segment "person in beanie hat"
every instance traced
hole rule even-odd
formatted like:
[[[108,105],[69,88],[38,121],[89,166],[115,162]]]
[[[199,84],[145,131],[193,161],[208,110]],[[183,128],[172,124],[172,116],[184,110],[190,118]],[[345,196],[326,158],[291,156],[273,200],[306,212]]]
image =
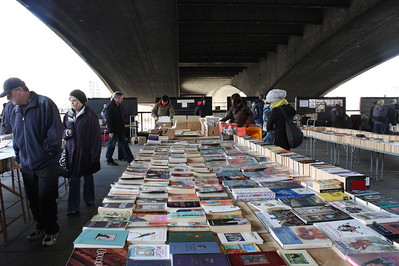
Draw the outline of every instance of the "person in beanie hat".
[[[288,117],[293,117],[296,113],[295,109],[291,106],[285,98],[287,94],[285,90],[279,89],[273,89],[267,93],[266,101],[270,103],[271,110],[269,118],[267,122],[266,128],[268,132],[264,140],[270,143],[281,147],[287,150],[290,150],[287,137],[285,125],[285,117],[282,108],[284,110]]]
[[[175,114],[174,108],[171,103],[169,98],[167,95],[163,95],[160,100],[153,108],[151,114],[153,118],[157,121],[160,116],[169,116],[172,120]]]
[[[211,114],[206,107],[206,99],[207,98],[203,97],[198,102],[196,107],[194,111],[194,115],[202,117],[204,117]]]
[[[59,162],[61,150],[63,127],[58,109],[54,102],[49,98],[45,96],[39,95],[34,92],[29,90],[24,81],[18,78],[9,78],[4,82],[3,91],[0,95],[2,97],[6,96],[15,106],[9,115],[10,122],[13,132],[13,146],[15,153],[15,161],[19,164],[23,179],[25,189],[31,211],[36,224],[35,230],[27,236],[27,240],[41,240],[43,246],[50,246],[56,243],[59,230],[59,226],[57,222],[57,202],[58,194]]]
[[[85,93],[80,90],[73,90],[70,94],[69,100],[72,106],[65,115],[63,121],[65,127],[64,134],[64,139],[66,142],[66,148],[68,152],[68,164],[71,174],[69,181],[69,193],[67,209],[67,215],[71,217],[79,214],[80,200],[80,181],[82,177],[84,182],[83,187],[83,199],[87,206],[94,206],[95,197],[93,173],[100,170],[101,137],[101,133],[98,118],[94,111],[86,105],[87,99]]]

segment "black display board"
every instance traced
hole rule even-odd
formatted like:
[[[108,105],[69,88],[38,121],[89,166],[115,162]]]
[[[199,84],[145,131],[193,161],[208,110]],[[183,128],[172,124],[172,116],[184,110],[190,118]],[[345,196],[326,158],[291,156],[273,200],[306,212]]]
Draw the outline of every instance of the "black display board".
[[[360,113],[366,115],[368,118],[370,114],[370,109],[374,104],[377,100],[382,99],[384,100],[384,105],[387,106],[391,104],[391,100],[395,99],[398,100],[398,98],[396,97],[361,97],[360,100]]]
[[[86,104],[96,113],[100,120],[102,118],[101,116],[101,112],[103,109],[105,104],[107,104],[110,102],[110,98],[88,98],[88,100]],[[127,117],[127,121],[129,121],[128,117],[132,115],[137,115],[138,111],[138,106],[137,98],[133,97],[124,97],[123,103],[122,103],[124,108],[125,114]]]
[[[251,96],[247,97],[241,97],[242,100],[246,100],[247,101],[247,105],[252,109],[252,103],[253,103],[260,99],[259,98],[258,96]],[[231,96],[227,97],[227,111],[229,111],[231,107],[231,97],[229,97]]]
[[[295,97],[295,106],[297,113],[301,115],[318,113],[317,120],[330,120],[330,113],[332,108],[338,103],[342,106],[345,113],[346,109],[346,97]]]
[[[202,97],[169,97],[171,103],[174,108],[175,112],[175,115],[194,115],[194,113],[195,109]],[[206,101],[206,105],[205,106],[208,114],[212,115],[212,97],[205,97]],[[156,100],[157,104],[159,102],[161,98],[157,96]]]

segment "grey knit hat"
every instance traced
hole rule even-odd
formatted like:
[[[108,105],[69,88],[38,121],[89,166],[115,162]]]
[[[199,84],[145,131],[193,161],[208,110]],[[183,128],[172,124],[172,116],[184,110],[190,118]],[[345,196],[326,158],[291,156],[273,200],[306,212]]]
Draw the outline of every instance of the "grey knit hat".
[[[275,102],[285,98],[287,94],[285,90],[279,89],[274,89],[270,91],[269,91],[266,97],[266,101],[269,102]]]

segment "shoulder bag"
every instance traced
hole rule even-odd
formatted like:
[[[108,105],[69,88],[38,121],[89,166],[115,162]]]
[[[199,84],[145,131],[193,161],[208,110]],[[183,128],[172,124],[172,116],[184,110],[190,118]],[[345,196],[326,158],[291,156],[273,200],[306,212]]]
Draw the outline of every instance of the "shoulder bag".
[[[301,145],[303,141],[303,133],[300,128],[295,125],[292,119],[293,118],[288,117],[283,107],[279,107],[282,112],[285,118],[285,124],[286,132],[288,143],[291,148],[295,148]]]

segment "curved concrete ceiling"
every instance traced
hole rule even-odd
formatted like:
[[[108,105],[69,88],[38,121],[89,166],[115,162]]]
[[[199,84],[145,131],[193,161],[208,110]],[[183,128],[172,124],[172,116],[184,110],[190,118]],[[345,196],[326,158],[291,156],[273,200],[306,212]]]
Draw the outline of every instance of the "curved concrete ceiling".
[[[53,30],[84,59],[112,91],[120,90],[130,97],[138,97],[139,102],[154,102],[155,98],[164,94],[175,96],[204,95],[231,83],[249,96],[277,86],[286,88],[291,96],[320,96],[335,86],[373,66],[398,54],[398,20],[399,1],[393,0],[131,0],[62,1],[45,0],[17,0]]]

